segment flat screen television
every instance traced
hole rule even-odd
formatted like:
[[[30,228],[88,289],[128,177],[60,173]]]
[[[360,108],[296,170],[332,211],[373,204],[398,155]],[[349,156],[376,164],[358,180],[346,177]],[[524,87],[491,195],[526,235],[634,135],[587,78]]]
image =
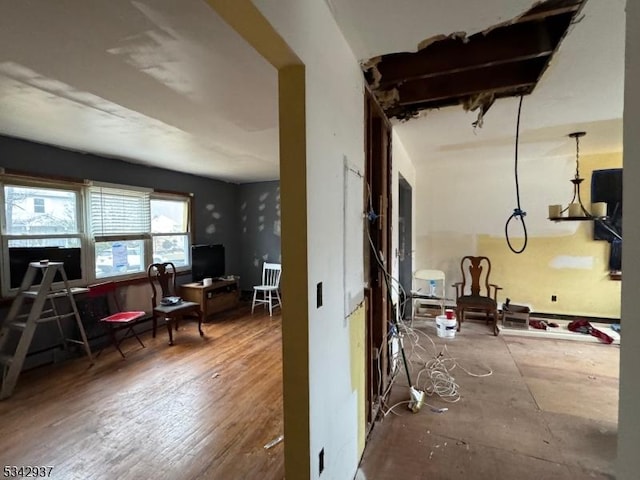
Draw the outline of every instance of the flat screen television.
[[[192,281],[197,282],[201,281],[205,278],[216,278],[225,276],[225,250],[223,244],[199,244],[192,246],[191,250],[192,270]]]
[[[592,172],[591,187],[591,202],[607,202],[607,224],[622,236],[622,168],[616,168],[614,169],[596,170]],[[618,238],[598,222],[595,222],[593,230],[594,240],[604,240],[611,242]]]
[[[10,281],[11,288],[15,288],[19,287],[28,268],[30,262],[36,262],[45,259],[55,262],[63,262],[66,275],[68,280],[77,280],[82,278],[81,257],[81,248],[47,247],[9,247]],[[34,281],[34,285],[41,283],[42,279],[41,271],[38,271]],[[57,272],[53,282],[58,282],[62,281],[61,275]]]

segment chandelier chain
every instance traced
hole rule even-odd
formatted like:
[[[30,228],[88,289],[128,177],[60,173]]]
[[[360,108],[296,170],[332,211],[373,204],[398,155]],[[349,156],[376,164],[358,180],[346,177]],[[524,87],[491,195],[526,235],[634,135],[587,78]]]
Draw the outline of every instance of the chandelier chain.
[[[575,178],[578,179],[580,178],[579,173],[579,136],[577,136],[575,137],[576,141],[576,171]]]

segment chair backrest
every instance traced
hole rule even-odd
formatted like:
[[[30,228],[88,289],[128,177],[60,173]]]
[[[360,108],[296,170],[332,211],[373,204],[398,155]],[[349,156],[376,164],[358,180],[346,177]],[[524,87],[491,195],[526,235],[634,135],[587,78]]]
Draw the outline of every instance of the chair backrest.
[[[280,282],[281,272],[281,264],[269,263],[265,262],[263,265],[262,278],[262,285],[269,286],[278,287]]]
[[[489,297],[490,293],[489,281],[491,270],[491,263],[488,257],[480,256],[464,256],[461,261],[462,287],[460,291],[463,295],[467,295]]]
[[[445,275],[444,271],[429,269],[423,269],[415,271],[414,275],[414,279],[418,281],[414,285],[416,291],[419,291],[423,294],[430,294],[429,287],[429,282],[433,280],[436,282],[437,288],[436,296],[446,297],[446,290]]]
[[[174,296],[176,293],[176,272],[175,265],[171,262],[165,262],[150,264],[147,269],[147,273],[152,289],[152,304],[155,309],[159,302],[163,297]]]
[[[88,286],[88,290],[87,299],[79,302],[79,308],[82,318],[93,321],[97,321],[112,314],[117,313],[122,311],[117,294],[117,284],[112,281],[108,281]]]

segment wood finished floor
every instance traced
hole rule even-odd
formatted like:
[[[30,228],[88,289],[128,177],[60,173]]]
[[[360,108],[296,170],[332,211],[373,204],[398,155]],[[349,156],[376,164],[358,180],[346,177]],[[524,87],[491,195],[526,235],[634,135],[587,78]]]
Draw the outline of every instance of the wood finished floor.
[[[51,479],[172,479],[284,479],[283,443],[267,450],[263,446],[283,432],[282,389],[281,319],[279,315],[272,318],[257,310],[254,316],[244,307],[203,325],[205,340],[199,337],[195,323],[185,323],[174,336],[176,346],[168,347],[166,329],[153,340],[148,332],[142,336],[147,348],[142,349],[134,339],[122,344],[127,357],[124,361],[112,347],[106,348],[91,368],[84,358],[23,372],[12,397],[0,402],[0,465],[36,465],[53,467]]]

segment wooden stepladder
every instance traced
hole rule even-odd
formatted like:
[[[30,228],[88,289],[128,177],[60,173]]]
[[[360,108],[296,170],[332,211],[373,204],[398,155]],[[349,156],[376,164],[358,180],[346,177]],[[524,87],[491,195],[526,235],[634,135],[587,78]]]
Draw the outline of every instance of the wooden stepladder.
[[[42,261],[30,263],[21,285],[0,330],[0,366],[2,370],[2,381],[0,393],[0,399],[8,398],[12,393],[22,368],[38,323],[56,321],[64,347],[68,349],[68,343],[76,343],[82,345],[91,364],[93,360],[86,334],[73,295],[75,290],[69,287],[68,280],[62,262],[52,262]],[[66,338],[62,327],[61,320],[74,316],[81,339]],[[59,314],[55,304],[55,300],[64,297],[68,298],[72,312],[63,314]],[[52,290],[52,285],[57,272],[62,276],[64,287],[57,290]],[[25,298],[32,300],[28,313],[21,313]],[[32,289],[33,283],[39,270],[42,274],[42,281]],[[18,342],[9,342],[9,337],[16,337],[10,332],[17,332]],[[45,309],[45,304],[48,300],[50,306]]]

